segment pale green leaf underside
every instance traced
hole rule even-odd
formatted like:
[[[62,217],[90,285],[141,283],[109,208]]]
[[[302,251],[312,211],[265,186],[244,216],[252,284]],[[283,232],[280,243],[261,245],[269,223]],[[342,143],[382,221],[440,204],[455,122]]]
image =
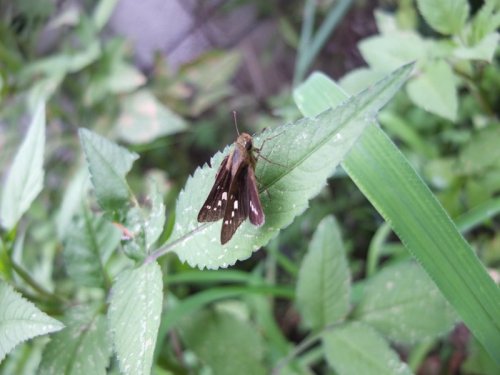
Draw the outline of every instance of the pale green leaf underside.
[[[448,119],[452,121],[456,121],[458,106],[458,96],[457,87],[454,74],[449,64],[442,60],[428,64],[420,75],[409,82],[407,86],[407,91],[411,100],[420,107],[430,112]]]
[[[45,140],[45,103],[39,102],[35,110],[30,127],[23,142],[18,151],[10,168],[9,174],[4,184],[0,209],[0,224],[6,229],[12,229],[42,189],[44,176],[43,163]]]
[[[422,59],[426,54],[426,47],[423,39],[418,34],[410,32],[394,32],[390,34],[372,36],[365,39],[359,43],[359,49],[363,57],[373,71],[386,73],[391,71],[404,64]]]
[[[43,359],[40,365],[39,375],[57,375],[61,374],[72,375],[85,375],[89,374],[98,375],[105,375],[111,353],[111,344],[108,333],[106,319],[103,315],[88,316],[88,314],[74,314],[68,322],[66,329],[54,335],[43,353]]]
[[[355,314],[356,318],[369,324],[393,341],[410,345],[420,341],[433,339],[449,331],[453,326],[456,320],[455,314],[435,285],[417,264],[406,262],[385,269],[367,282],[362,299],[357,308]]]
[[[112,210],[121,206],[129,197],[129,191],[128,186],[125,180],[125,176],[132,166],[132,164],[138,157],[138,155],[127,150],[88,130],[83,128],[79,130],[80,139],[86,158],[91,176],[91,180],[97,196],[98,201],[102,208]]]
[[[476,44],[472,46],[462,46],[458,47],[453,51],[453,55],[461,59],[479,60],[483,60],[491,63],[495,55],[498,45],[500,39],[500,35],[498,32],[494,32],[487,35]]]
[[[125,98],[120,115],[115,126],[119,137],[125,141],[134,144],[142,144],[154,141],[157,138],[179,132],[186,129],[186,123],[181,117],[159,102],[149,90],[143,89]]]
[[[33,304],[25,299],[11,287],[0,279],[0,361],[18,344],[34,337],[61,330],[65,325],[47,315],[41,311]]]
[[[108,320],[113,333],[113,341],[122,374],[141,375],[146,375],[150,374],[162,307],[163,294],[162,289],[163,285],[161,269],[158,264],[155,262],[143,265],[139,268],[124,271],[120,273],[112,289]]]
[[[469,13],[469,4],[467,0],[417,0],[418,9],[427,23],[435,30],[443,34],[455,34],[461,31],[465,24]]]
[[[350,275],[340,232],[336,221],[333,216],[328,216],[320,222],[311,242],[308,252],[304,258],[299,273],[297,284],[297,307],[308,326],[313,329],[319,329],[334,323],[346,315],[349,310],[350,296]]]
[[[212,168],[206,165],[196,170],[179,197],[177,205],[177,219],[171,241],[177,241],[174,250],[182,261],[186,261],[192,266],[211,268],[226,267],[250,256],[252,252],[264,245],[282,229],[291,223],[293,219],[307,208],[309,200],[319,192],[325,182],[382,106],[386,104],[403,83],[412,67],[405,66],[358,95],[348,100],[333,110],[329,110],[314,118],[306,118],[264,133],[254,138],[254,144],[258,147],[267,139],[262,154],[275,165],[260,159],[257,164],[256,175],[261,187],[261,199],[266,218],[265,224],[259,228],[253,226],[247,221],[240,226],[232,240],[222,247],[220,243],[221,221],[202,225],[197,222],[197,214],[209,192],[217,169],[229,148],[213,157],[211,161]]]
[[[378,333],[368,326],[360,323],[350,323],[327,332],[323,336],[323,343],[326,358],[329,364],[339,375],[350,374],[384,374],[388,375],[411,374],[410,370],[405,363],[400,360],[398,354],[391,349],[388,344]]]

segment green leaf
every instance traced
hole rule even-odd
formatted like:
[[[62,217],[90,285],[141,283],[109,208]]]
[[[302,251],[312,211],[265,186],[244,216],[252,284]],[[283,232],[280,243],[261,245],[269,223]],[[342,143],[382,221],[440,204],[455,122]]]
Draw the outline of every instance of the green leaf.
[[[314,79],[317,84],[315,87],[303,86],[303,88],[300,92],[300,96],[296,97],[295,96],[295,100],[309,100],[313,101],[317,100],[321,100],[325,93],[321,91],[321,86],[325,84],[325,89],[329,87],[330,81],[328,77],[324,74],[320,72],[315,72],[311,75],[310,79]],[[330,90],[328,95],[332,95],[327,99],[330,101],[339,103],[344,100],[347,94],[341,90],[339,90],[334,92]],[[381,76],[379,79],[383,78]]]
[[[231,375],[236,373],[255,374],[265,374],[266,372],[262,364],[264,344],[256,328],[227,312],[210,310],[206,310],[190,316],[183,321],[180,328],[181,337],[185,344],[190,349],[206,364],[211,368],[214,374],[223,375]]]
[[[461,371],[466,374],[470,374],[493,375],[500,373],[500,365],[495,362],[478,342],[472,336],[468,343],[467,354],[467,358],[461,367]]]
[[[38,80],[36,83],[32,84],[28,92],[27,100],[30,111],[35,112],[38,105],[42,102],[47,102],[57,89],[62,82],[64,78],[64,73],[60,74],[53,74]]]
[[[117,0],[100,0],[97,5],[92,16],[94,24],[97,29],[102,29],[108,21],[112,13],[116,6]]]
[[[117,209],[122,208],[129,198],[129,188],[125,180],[125,176],[131,168],[133,163],[138,157],[138,155],[129,151],[86,129],[81,128],[79,131],[80,140],[85,154],[91,177],[91,180],[95,190],[99,204],[103,209],[111,211]]]
[[[125,254],[132,259],[139,260],[143,260],[147,250],[146,243],[145,220],[143,210],[139,207],[131,207],[126,211],[125,221],[121,223],[128,232],[124,233],[125,238],[130,237],[129,239],[122,241],[123,249]]]
[[[349,94],[353,95],[358,93],[365,89],[369,85],[374,83],[383,78],[384,74],[368,68],[358,68],[360,69],[355,69],[349,72],[344,76],[340,80],[338,83],[344,91],[345,91]],[[320,74],[315,72],[311,75]],[[340,100],[344,100],[345,96],[340,99]]]
[[[333,216],[328,216],[320,222],[313,236],[308,252],[302,262],[297,282],[297,306],[304,320],[311,329],[318,330],[336,322],[344,317],[349,312],[350,296],[350,275],[340,232],[336,221]]]
[[[120,242],[120,233],[110,222],[101,217],[94,217],[86,208],[81,218],[75,223],[70,228],[65,239],[64,253],[63,253],[68,275],[77,283],[84,286],[104,287],[106,275],[104,265],[114,249],[116,249]]]
[[[434,284],[417,264],[407,262],[386,268],[367,281],[364,288],[364,294],[354,314],[355,318],[372,326],[389,339],[396,342],[409,345],[426,340],[434,339],[450,331],[453,327],[456,320],[455,314]]]
[[[84,95],[84,104],[91,105],[103,100],[110,94],[117,94],[130,93],[146,83],[146,79],[140,71],[132,65],[125,63],[119,59],[124,57],[118,52],[115,52],[112,48],[108,48],[113,51],[105,51],[104,55],[104,59],[111,60],[107,65],[102,66],[100,71],[93,77],[86,88]],[[114,48],[119,52],[119,48]]]
[[[113,333],[113,341],[122,374],[143,375],[150,374],[152,363],[153,353],[155,348],[161,313],[163,296],[162,289],[162,274],[159,265],[156,262],[145,264],[138,268],[124,271],[120,273],[112,289],[108,315],[109,323]]]
[[[383,35],[379,35],[363,39],[358,46],[363,57],[370,66],[371,69],[377,72],[387,73],[399,67],[404,64],[422,59],[426,54],[426,48],[423,40],[418,34],[410,32],[399,32]]]
[[[165,206],[163,201],[163,197],[161,193],[158,188],[158,186],[152,179],[149,184],[150,184],[150,197],[149,195],[151,209],[150,209],[149,214],[145,222],[144,226],[146,241],[146,249],[150,249],[152,245],[156,242],[162,233],[164,228],[165,220]]]
[[[495,32],[500,25],[500,13],[497,0],[487,0],[479,10],[474,14],[473,19],[469,24],[470,28],[466,30],[467,42],[472,45],[476,45],[488,35]]]
[[[41,58],[33,62],[26,65],[19,73],[19,79],[21,83],[28,84],[40,76],[45,78],[58,77],[62,80],[67,73],[74,73],[84,68],[98,59],[101,53],[100,44],[98,41],[94,41],[83,49],[67,51],[47,57]]]
[[[229,150],[228,146],[223,153],[216,154],[211,161],[212,167],[205,166],[197,169],[180,194],[177,205],[177,219],[171,239],[175,246],[174,250],[182,261],[186,261],[192,266],[211,268],[225,267],[248,257],[275,236],[279,230],[290,224],[295,216],[300,214],[308,207],[308,201],[318,193],[335,168],[352,146],[380,108],[387,103],[405,80],[412,67],[407,65],[335,109],[326,111],[316,118],[307,118],[262,134],[254,138],[254,144],[259,147],[267,139],[262,155],[273,163],[262,160],[257,163],[256,173],[261,192],[268,191],[261,198],[266,217],[266,221],[262,228],[255,227],[248,222],[243,223],[234,236],[225,246],[220,246],[220,235],[221,221],[202,225],[197,222],[197,215],[212,185],[216,171],[224,156]],[[298,94],[297,101],[305,100]]]
[[[100,47],[101,43],[98,39],[87,45],[84,49],[75,51],[75,53],[68,53],[63,56],[67,59],[66,64],[67,66],[65,67],[68,73],[74,73],[79,71],[83,69],[94,62],[100,57],[102,52]]]
[[[500,147],[498,147],[500,140],[500,127],[497,125],[492,125],[478,131],[473,135],[468,143],[461,149],[457,169],[464,174],[468,175],[481,174],[485,173],[487,170],[496,166],[500,166]]]
[[[57,375],[61,374],[72,375],[83,375],[87,374],[104,375],[107,373],[106,369],[108,366],[111,353],[111,342],[107,330],[107,323],[104,315],[96,314],[91,314],[87,311],[72,311],[70,316],[66,322],[66,329],[54,335],[51,341],[47,346],[43,354],[43,358],[38,373],[40,375]]]
[[[65,325],[47,315],[41,311],[33,304],[25,299],[10,286],[0,279],[0,362],[4,359],[5,355],[9,353],[15,346],[27,340],[32,338],[61,330]]]
[[[76,215],[82,207],[82,202],[90,185],[89,173],[87,168],[83,165],[81,165],[73,176],[65,189],[61,204],[56,216],[56,223],[57,233],[60,240],[63,240],[69,227],[70,227],[72,218]]]
[[[160,137],[176,133],[186,129],[186,124],[182,117],[179,116],[163,105],[154,97],[150,91],[144,89],[126,97],[123,103],[121,113],[115,126],[119,137],[123,140],[132,144],[142,144],[151,142]]]
[[[442,60],[427,64],[423,72],[408,83],[407,87],[407,91],[410,98],[416,105],[430,112],[456,122],[458,105],[458,94],[456,80],[452,70],[448,63]]]
[[[491,63],[495,55],[498,45],[500,38],[500,34],[496,32],[487,35],[473,46],[465,46],[463,45],[458,47],[453,51],[453,55],[458,58],[462,59],[477,60],[483,60]]]
[[[400,31],[399,28],[398,21],[395,16],[395,14],[377,8],[374,12],[375,20],[378,30],[380,34],[389,34]]]
[[[12,164],[3,188],[0,211],[0,219],[2,227],[8,230],[13,228],[21,217],[28,209],[33,201],[42,189],[44,173],[43,164],[45,141],[45,104],[41,101],[37,107],[33,116],[30,126],[25,138],[16,155]]]
[[[426,179],[429,183],[435,187],[440,190],[450,188],[456,179],[458,174],[457,161],[455,158],[435,158],[427,163],[424,170],[425,172]]]
[[[291,288],[279,286],[265,285],[245,285],[243,286],[234,286],[213,288],[203,291],[183,300],[169,310],[162,322],[162,326],[166,332],[178,324],[179,320],[186,316],[190,315],[194,312],[216,301],[224,299],[236,298],[242,295],[270,295],[279,298],[294,299],[294,292]]]
[[[326,332],[323,336],[323,342],[325,354],[328,363],[339,375],[350,374],[383,374],[388,375],[395,374],[411,374],[410,370],[406,364],[400,360],[398,354],[391,349],[386,341],[370,327],[359,323],[350,323]]]
[[[47,343],[48,338],[40,338],[22,344],[16,347],[5,359],[0,366],[0,374],[5,375],[13,374],[20,375],[29,375],[38,374],[38,370],[40,365],[43,351]]]
[[[117,62],[113,67],[109,73],[111,74],[105,78],[104,84],[109,92],[118,94],[123,93],[127,93],[131,92],[135,90],[146,82],[146,79],[142,73],[133,65],[122,62]]]
[[[407,248],[416,258],[471,331],[494,358],[500,362],[500,357],[497,349],[500,345],[500,291],[446,213],[435,198],[400,152],[377,126],[369,126],[343,162],[344,168],[364,194],[390,224]],[[328,101],[328,96],[324,96],[323,100],[301,102],[300,108],[303,113],[312,116],[336,104]],[[337,90],[337,86],[332,82],[330,90]],[[316,84],[313,80],[304,84]]]
[[[469,4],[467,0],[417,0],[417,5],[420,12],[428,24],[435,30],[443,34],[448,35],[458,34],[463,28],[467,20],[469,13]]]

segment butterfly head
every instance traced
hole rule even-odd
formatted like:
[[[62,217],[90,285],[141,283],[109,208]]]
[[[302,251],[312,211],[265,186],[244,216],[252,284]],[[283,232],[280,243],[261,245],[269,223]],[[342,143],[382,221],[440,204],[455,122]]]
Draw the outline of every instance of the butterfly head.
[[[249,151],[251,150],[253,146],[252,141],[252,136],[251,136],[247,133],[241,133],[238,137],[236,142],[247,150]]]

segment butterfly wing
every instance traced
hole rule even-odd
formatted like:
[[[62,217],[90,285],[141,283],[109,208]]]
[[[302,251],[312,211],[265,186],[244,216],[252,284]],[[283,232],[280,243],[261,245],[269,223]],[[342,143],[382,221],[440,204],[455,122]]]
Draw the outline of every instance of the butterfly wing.
[[[247,182],[246,180],[247,195],[247,210],[249,218],[251,223],[256,226],[260,226],[264,224],[265,217],[260,200],[257,186],[255,174],[253,168],[248,168],[248,172],[246,176]]]
[[[231,187],[230,187],[228,200],[224,215],[221,232],[221,244],[224,244],[230,240],[237,229],[248,216],[248,210],[247,187],[246,187],[248,172],[251,168],[245,166],[239,169],[235,176],[234,181],[231,182]]]
[[[222,162],[216,175],[215,182],[205,202],[200,210],[197,218],[198,222],[212,222],[221,219],[224,215],[225,210],[230,187],[231,185],[231,175],[230,168],[228,168],[228,164],[229,156],[226,156]]]

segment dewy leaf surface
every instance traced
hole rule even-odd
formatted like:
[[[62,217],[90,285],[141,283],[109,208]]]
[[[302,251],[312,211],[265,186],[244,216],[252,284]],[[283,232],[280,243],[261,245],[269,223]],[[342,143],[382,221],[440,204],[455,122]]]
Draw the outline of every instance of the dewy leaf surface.
[[[61,374],[72,375],[105,375],[111,353],[111,343],[107,329],[106,319],[104,315],[80,311],[71,311],[71,315],[68,320],[66,329],[56,334],[45,349],[39,371],[37,375],[57,375]]]
[[[163,296],[162,289],[163,284],[161,270],[157,262],[152,262],[135,269],[123,271],[118,277],[112,289],[108,317],[113,334],[113,341],[122,374],[141,375],[150,375],[152,362],[160,320]]]
[[[171,241],[176,241],[174,250],[182,261],[186,261],[192,266],[214,269],[231,265],[237,261],[248,258],[252,252],[264,245],[282,229],[291,223],[294,217],[302,213],[308,206],[308,201],[317,194],[333,171],[376,115],[378,110],[385,105],[398,90],[412,69],[410,64],[393,73],[358,95],[349,99],[334,109],[329,110],[314,118],[306,118],[264,133],[254,138],[254,145],[261,148],[264,141],[263,156],[273,164],[261,159],[257,162],[256,175],[260,185],[261,199],[266,217],[266,223],[260,228],[253,226],[247,221],[240,226],[232,240],[222,247],[220,243],[220,235],[221,221],[202,225],[197,222],[197,215],[214,181],[215,173],[223,158],[230,151],[229,147],[212,157],[211,166],[199,167],[188,181],[178,200],[176,214],[177,219]]]
[[[401,361],[397,353],[391,349],[387,342],[374,330],[370,327],[360,323],[350,323],[331,330],[325,333],[323,337],[324,353],[329,364],[339,375],[350,374],[374,374],[397,375],[410,375],[412,372],[405,363]]]
[[[435,339],[451,330],[457,318],[453,311],[435,285],[425,273],[420,266],[414,263],[405,262],[386,268],[367,281],[364,289],[363,296],[355,312],[355,317],[375,328],[386,337],[398,343],[409,345],[422,341]]]
[[[334,323],[346,315],[349,310],[350,296],[350,274],[339,228],[337,223],[332,215],[322,220],[313,236],[308,252],[302,262],[297,283],[297,306],[305,322],[311,329],[320,329]]]
[[[43,161],[45,141],[45,103],[39,102],[35,110],[30,127],[22,144],[18,151],[10,168],[9,174],[3,187],[0,211],[0,225],[6,229],[12,229],[42,189],[44,173],[43,166]]]
[[[0,279],[0,361],[18,344],[34,337],[61,330],[65,325],[47,315],[41,311],[33,304],[25,299],[11,287]]]

